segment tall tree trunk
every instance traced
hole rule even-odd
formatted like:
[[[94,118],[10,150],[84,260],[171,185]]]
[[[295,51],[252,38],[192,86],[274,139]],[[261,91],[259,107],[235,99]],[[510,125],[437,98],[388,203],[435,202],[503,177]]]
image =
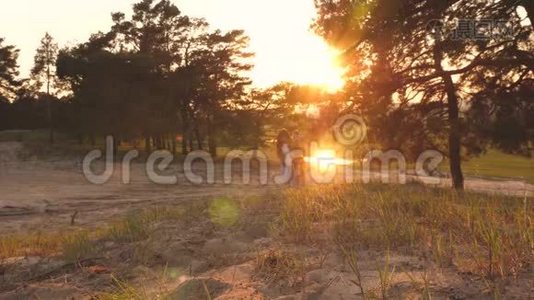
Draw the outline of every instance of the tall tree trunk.
[[[177,145],[176,138],[177,134],[174,132],[171,137],[172,139],[171,144],[172,142],[172,149],[171,149],[173,156],[176,156],[177,150]]]
[[[187,155],[189,153],[187,145],[187,132],[185,131],[183,131],[182,138],[182,145],[181,143],[182,149],[182,155]]]
[[[188,142],[187,133],[184,131],[182,139],[182,153],[183,155],[187,155],[189,153],[187,143]]]
[[[172,152],[174,148],[173,147],[173,141],[172,136],[174,135],[167,135],[166,138],[167,146],[167,150],[170,152]]]
[[[191,152],[195,150],[194,147],[193,135],[192,130],[189,130],[188,133],[188,139],[189,151]]]
[[[215,132],[213,124],[213,116],[209,116],[207,126],[208,130],[208,146],[209,152],[212,157],[216,157],[217,155],[217,147],[215,137]]]
[[[54,144],[54,132],[52,119],[51,98],[50,86],[51,74],[50,63],[47,63],[47,110],[49,129],[50,133],[49,134],[49,140],[50,144]],[[47,58],[47,62],[49,62],[51,58]]]
[[[199,150],[203,150],[203,142],[202,138],[200,134],[200,132],[197,121],[195,121],[195,129],[194,127],[195,135],[196,139],[198,148]]]
[[[182,121],[182,153],[183,155],[187,155],[189,153],[188,149],[188,145],[189,137],[188,138],[189,132],[189,120],[186,107],[185,108],[185,104],[182,104],[181,111],[180,109]]]
[[[446,74],[442,76],[447,96],[448,119],[449,125],[449,131],[448,135],[449,143],[449,152],[450,170],[452,178],[453,187],[457,190],[464,190],[464,178],[461,163],[461,142],[460,119],[459,100],[453,80],[451,75]],[[434,54],[436,68],[439,72],[443,72],[442,61],[443,56],[438,46],[437,45]]]
[[[116,161],[118,157],[118,150],[120,142],[118,138],[118,135],[114,134],[112,134],[113,144],[113,160]]]
[[[152,151],[151,139],[149,135],[146,135],[145,138],[145,151],[147,155],[151,155],[150,154]]]
[[[460,128],[459,107],[459,103],[453,81],[451,76],[445,76],[444,77],[448,100],[448,114],[450,126],[449,133],[449,152],[450,166],[453,182],[454,189],[460,190],[464,190],[464,178],[461,165],[461,135]]]
[[[54,144],[55,141],[54,136],[54,131],[52,119],[51,99],[51,97],[49,93],[47,95],[47,116],[49,128],[49,140],[50,144]]]
[[[159,135],[156,137],[158,145],[158,150],[162,150],[164,149],[162,136],[160,135]]]

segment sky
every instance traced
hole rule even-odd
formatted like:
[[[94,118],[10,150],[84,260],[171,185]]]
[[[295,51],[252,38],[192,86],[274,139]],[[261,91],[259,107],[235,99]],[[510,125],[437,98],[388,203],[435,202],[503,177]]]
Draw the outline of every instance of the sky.
[[[256,53],[254,60],[255,68],[250,75],[256,87],[267,87],[282,81],[290,81],[302,84],[317,84],[334,89],[342,85],[341,70],[335,63],[336,52],[310,30],[310,25],[315,14],[313,0],[172,0],[184,14],[195,17],[205,17],[212,27],[224,30],[244,29],[251,38],[251,50]],[[33,64],[33,57],[43,35],[48,32],[57,40],[60,46],[71,46],[87,40],[90,34],[100,31],[107,31],[111,25],[110,13],[118,11],[129,13],[135,0],[18,0],[2,4],[4,9],[0,10],[0,36],[6,39],[5,43],[13,45],[20,49],[19,64],[21,68],[21,76],[27,76]]]

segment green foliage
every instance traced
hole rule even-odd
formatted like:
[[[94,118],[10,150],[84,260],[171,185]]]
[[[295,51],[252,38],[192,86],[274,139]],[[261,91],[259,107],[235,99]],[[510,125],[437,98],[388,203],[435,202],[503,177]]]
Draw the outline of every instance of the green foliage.
[[[534,160],[530,158],[514,155],[506,154],[493,149],[478,157],[476,157],[464,163],[464,167],[466,174],[479,177],[486,177],[506,179],[520,179],[532,183],[534,182]]]
[[[145,0],[134,4],[132,17],[128,20],[125,13],[115,13],[112,17],[114,24],[109,32],[95,35],[87,42],[71,49],[65,49],[59,54],[58,71],[60,77],[70,82],[74,92],[72,111],[81,117],[75,123],[79,135],[113,135],[117,138],[127,139],[145,137],[148,151],[153,147],[176,151],[175,138],[179,132],[183,137],[183,151],[190,151],[194,140],[201,149],[207,136],[211,152],[215,152],[217,138],[229,123],[222,121],[229,110],[236,110],[231,103],[240,100],[250,82],[244,75],[252,66],[247,62],[251,55],[247,50],[249,40],[243,31],[235,30],[224,33],[218,30],[210,32],[205,21],[184,16],[175,5],[168,1]]]

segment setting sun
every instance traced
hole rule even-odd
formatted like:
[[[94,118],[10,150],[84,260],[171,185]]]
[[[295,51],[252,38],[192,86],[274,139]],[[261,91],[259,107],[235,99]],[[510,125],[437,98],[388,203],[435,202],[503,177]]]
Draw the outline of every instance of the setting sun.
[[[323,149],[319,149],[314,151],[310,157],[305,157],[305,161],[310,164],[311,167],[316,169],[323,173],[327,171],[331,168],[329,167],[350,165],[354,162],[344,159],[340,158],[336,155],[336,150]]]
[[[213,26],[227,30],[234,28],[244,29],[251,39],[251,49],[256,54],[254,60],[255,68],[250,72],[255,86],[262,87],[271,86],[281,81],[321,86],[330,91],[339,90],[344,85],[343,76],[343,70],[337,63],[338,51],[332,48],[320,37],[311,30],[310,25],[315,17],[316,13],[313,2],[308,0],[278,0],[266,1],[230,0],[225,1],[213,0],[202,0],[192,1],[182,0],[177,3],[183,6],[184,12],[194,15],[206,17]]]
[[[338,52],[327,46],[319,37],[312,36],[309,40],[309,47],[304,46],[302,47],[303,57],[300,59],[293,62],[294,71],[290,73],[291,78],[290,81],[298,84],[313,85],[319,86],[324,88],[331,92],[339,91],[344,85],[343,77],[343,70],[339,65],[337,61]]]

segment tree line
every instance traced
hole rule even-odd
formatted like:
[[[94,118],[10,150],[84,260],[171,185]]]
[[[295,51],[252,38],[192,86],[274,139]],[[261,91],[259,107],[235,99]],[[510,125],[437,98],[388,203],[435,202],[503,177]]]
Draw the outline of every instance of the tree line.
[[[252,88],[247,73],[253,66],[250,59],[254,54],[248,50],[249,38],[242,30],[223,31],[211,29],[205,20],[186,16],[169,0],[143,0],[133,5],[131,17],[121,12],[112,14],[113,25],[109,31],[93,34],[88,41],[73,47],[60,49],[52,37],[47,33],[37,51],[30,78],[18,81],[17,50],[14,46],[0,44],[0,129],[15,129],[50,127],[50,142],[54,143],[54,131],[59,129],[83,140],[94,141],[96,137],[112,135],[116,142],[143,137],[147,151],[154,149],[167,149],[177,154],[179,145],[183,153],[204,148],[214,155],[221,139],[230,144],[240,143],[258,147],[264,140],[262,120],[279,115],[281,106],[264,107],[256,97],[273,97],[282,90],[275,88],[261,91]],[[232,136],[234,141],[228,141],[227,136]]]
[[[336,48],[345,50],[341,58],[347,71],[345,89],[335,94],[328,94],[316,88],[283,83],[267,89],[254,89],[247,73],[252,67],[247,35],[241,29],[225,32],[211,30],[206,20],[187,17],[169,0],[143,0],[133,5],[131,18],[120,12],[112,14],[113,25],[109,31],[96,33],[87,41],[71,48],[59,48],[50,35],[44,37],[37,52],[30,79],[18,80],[17,49],[0,41],[0,129],[50,127],[50,141],[54,141],[54,129],[67,132],[83,141],[94,141],[96,137],[112,135],[117,142],[142,138],[147,151],[164,149],[185,154],[195,149],[206,149],[214,156],[219,145],[259,147],[267,140],[267,132],[290,126],[313,132],[314,137],[325,134],[341,113],[350,112],[363,116],[369,128],[368,143],[387,149],[398,149],[414,160],[423,150],[436,149],[447,155],[455,189],[463,189],[462,160],[494,148],[510,153],[531,156],[534,139],[534,32],[531,21],[534,17],[534,2],[530,0],[473,1],[469,0],[315,0],[317,16],[311,28]],[[322,104],[320,117],[312,122],[295,109]]]

